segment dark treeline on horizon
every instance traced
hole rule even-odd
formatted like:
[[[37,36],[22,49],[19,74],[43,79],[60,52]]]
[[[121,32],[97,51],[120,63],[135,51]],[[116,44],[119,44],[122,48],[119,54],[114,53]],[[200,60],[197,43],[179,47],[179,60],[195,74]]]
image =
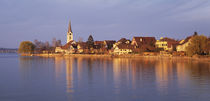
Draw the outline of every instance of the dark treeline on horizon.
[[[15,48],[0,48],[0,53],[17,53],[17,50],[19,49]]]

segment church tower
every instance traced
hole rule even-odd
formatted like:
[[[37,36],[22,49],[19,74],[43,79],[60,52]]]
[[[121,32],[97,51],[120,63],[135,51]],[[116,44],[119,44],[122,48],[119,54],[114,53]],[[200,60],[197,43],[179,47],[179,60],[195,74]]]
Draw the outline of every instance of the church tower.
[[[71,41],[73,41],[73,33],[71,27],[71,21],[69,21],[69,25],[67,35],[67,43]]]

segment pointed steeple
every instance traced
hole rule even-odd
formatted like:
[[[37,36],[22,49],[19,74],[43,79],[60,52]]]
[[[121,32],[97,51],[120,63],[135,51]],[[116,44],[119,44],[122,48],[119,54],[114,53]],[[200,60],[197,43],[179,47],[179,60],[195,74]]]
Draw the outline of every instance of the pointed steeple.
[[[67,43],[73,40],[73,33],[71,27],[71,21],[69,21],[69,23],[67,35]]]
[[[68,32],[72,32],[71,25],[71,21],[69,21],[69,25]]]

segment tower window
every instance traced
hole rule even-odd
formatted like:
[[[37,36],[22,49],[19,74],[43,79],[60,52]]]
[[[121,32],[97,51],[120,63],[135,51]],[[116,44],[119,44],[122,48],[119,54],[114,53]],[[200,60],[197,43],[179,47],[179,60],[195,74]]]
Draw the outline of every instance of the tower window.
[[[140,38],[141,43],[142,42],[142,38]]]

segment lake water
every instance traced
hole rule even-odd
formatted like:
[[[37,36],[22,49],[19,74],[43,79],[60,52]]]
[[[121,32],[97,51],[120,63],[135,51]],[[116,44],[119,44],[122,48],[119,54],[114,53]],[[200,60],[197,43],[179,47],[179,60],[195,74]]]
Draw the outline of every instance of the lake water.
[[[22,57],[15,54],[0,54],[0,101],[210,101],[210,63],[185,60],[176,60],[164,59],[164,60],[132,58],[103,58],[65,57],[48,58],[34,57]]]

